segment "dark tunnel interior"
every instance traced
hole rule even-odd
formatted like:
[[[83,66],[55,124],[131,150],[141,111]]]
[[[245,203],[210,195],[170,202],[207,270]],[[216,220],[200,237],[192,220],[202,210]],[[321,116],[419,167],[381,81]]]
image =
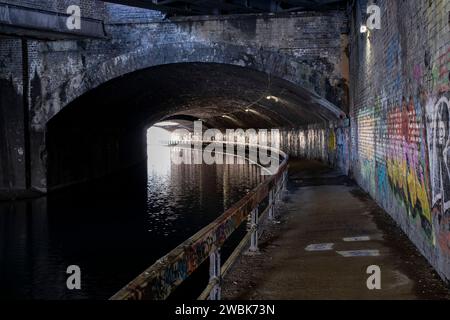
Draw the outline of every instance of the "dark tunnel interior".
[[[330,110],[320,105],[309,91],[284,80],[250,69],[231,65],[200,63],[188,63],[157,66],[125,75],[106,83],[76,99],[50,120],[47,126],[46,142],[47,148],[47,173],[49,190],[101,177],[113,172],[142,162],[146,157],[146,129],[158,121],[169,120],[191,121],[200,120],[208,127],[227,129],[241,128],[245,129],[297,127],[339,119],[336,110]]]

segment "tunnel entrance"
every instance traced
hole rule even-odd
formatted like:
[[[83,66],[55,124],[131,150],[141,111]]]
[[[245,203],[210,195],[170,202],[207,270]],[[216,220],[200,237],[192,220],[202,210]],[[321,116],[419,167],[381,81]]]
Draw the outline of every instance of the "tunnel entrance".
[[[264,179],[257,166],[247,163],[232,165],[205,165],[173,164],[170,160],[173,150],[160,144],[176,122],[177,127],[191,128],[194,121],[201,121],[205,128],[228,129],[249,129],[294,128],[339,119],[341,111],[323,106],[310,91],[286,81],[252,69],[228,65],[205,63],[185,63],[160,66],[138,71],[108,82],[76,99],[51,118],[46,127],[46,151],[42,159],[46,161],[48,188],[51,192],[48,198],[48,212],[54,233],[52,237],[69,249],[67,256],[74,257],[73,250],[94,276],[92,295],[108,297],[157,259],[212,221]],[[103,277],[100,273],[107,268],[103,262],[113,265],[116,256],[121,256],[130,268],[118,265]],[[104,239],[97,247],[97,226],[101,226]],[[78,252],[85,249],[92,252],[93,248],[97,251],[95,255]],[[81,234],[84,238],[79,246],[74,244]],[[104,287],[95,282],[99,280],[109,285]],[[160,150],[151,149],[152,142]],[[68,203],[75,209],[69,210]]]
[[[184,120],[188,122],[202,120],[206,127],[219,129],[230,128],[292,128],[304,126],[311,123],[323,123],[338,119],[343,112],[328,106],[321,105],[319,101],[310,91],[286,81],[252,69],[228,65],[209,63],[183,63],[158,66],[134,72],[117,79],[112,80],[85,94],[64,108],[48,122],[46,133],[47,183],[49,191],[65,186],[102,177],[124,168],[131,167],[146,159],[146,131],[149,125],[163,121]]]

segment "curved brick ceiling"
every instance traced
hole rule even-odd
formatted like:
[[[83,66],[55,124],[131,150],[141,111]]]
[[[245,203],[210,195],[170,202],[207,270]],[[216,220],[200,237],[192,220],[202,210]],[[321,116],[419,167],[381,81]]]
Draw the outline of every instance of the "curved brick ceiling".
[[[266,128],[295,127],[337,119],[336,110],[331,111],[320,105],[315,97],[302,88],[284,80],[270,77],[266,74],[246,68],[221,64],[187,63],[160,66],[138,71],[108,82],[82,96],[65,108],[61,113],[69,112],[75,121],[95,121],[101,118],[118,124],[147,125],[166,120],[203,120],[206,126],[218,128]]]

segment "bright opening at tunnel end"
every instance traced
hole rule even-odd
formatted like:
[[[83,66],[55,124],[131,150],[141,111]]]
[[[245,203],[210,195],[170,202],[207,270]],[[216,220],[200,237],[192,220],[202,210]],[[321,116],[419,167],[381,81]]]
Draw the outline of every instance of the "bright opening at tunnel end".
[[[149,130],[148,137],[148,143],[153,144],[157,143],[172,146],[176,151],[171,158],[171,163],[176,164],[199,165],[203,164],[208,165],[216,165],[241,163],[244,159],[261,167],[261,175],[268,176],[277,174],[281,165],[280,157],[287,157],[280,149],[280,131],[277,129],[230,129],[222,130],[209,128],[204,130],[203,121],[194,121],[194,131],[182,128],[175,129],[171,132],[166,131],[162,133],[163,129],[159,128],[163,122],[157,124]],[[190,152],[193,148],[194,153]],[[158,136],[152,136],[153,133]]]

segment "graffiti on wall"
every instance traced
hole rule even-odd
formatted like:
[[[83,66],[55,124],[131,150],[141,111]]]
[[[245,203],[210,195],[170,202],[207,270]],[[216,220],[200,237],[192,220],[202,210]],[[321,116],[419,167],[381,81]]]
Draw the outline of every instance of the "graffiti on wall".
[[[408,100],[404,98],[401,104],[390,108],[387,117],[388,139],[389,143],[386,156],[387,170],[389,184],[393,192],[402,203],[411,219],[417,219],[427,236],[432,240],[432,224],[428,185],[428,165],[426,147],[426,134],[421,117],[422,109],[421,103],[411,96]]]
[[[397,80],[381,91],[382,98],[375,97],[373,105],[359,108],[356,114],[356,126],[353,130],[357,132],[356,143],[359,167],[358,174],[362,185],[386,208],[392,208],[393,200],[405,210],[410,219],[417,224],[432,244],[437,245],[446,252],[450,253],[450,108],[449,104],[450,92],[450,48],[434,59],[435,63],[430,69],[432,82],[429,91],[423,88],[426,74],[421,64],[414,65],[411,71],[411,78],[414,82],[416,94],[400,98],[397,93],[404,92]],[[397,57],[388,55],[387,60]]]
[[[403,207],[410,218],[418,224],[429,239],[433,241],[432,221],[429,197],[428,164],[425,128],[422,124],[423,108],[419,98],[412,97],[408,98],[403,98],[399,101],[394,99],[388,100],[384,92],[380,97],[376,97],[373,106],[360,109],[357,115],[358,133],[358,152],[360,167],[360,181],[368,191],[387,208],[392,204],[390,195],[394,196],[399,205]]]
[[[450,105],[449,100],[450,94],[447,93],[430,100],[427,106],[428,144],[431,187],[431,200],[433,219],[433,223],[440,246],[445,252],[450,252]]]
[[[334,131],[334,130],[330,129],[328,135],[328,151],[331,152],[335,152],[336,150],[336,143],[337,145],[336,139],[336,135]]]
[[[352,123],[351,166],[355,179],[396,221],[422,253],[443,277],[450,280],[450,157],[450,47],[448,43],[448,1],[441,0],[429,2],[409,1],[384,1],[385,5],[394,12],[402,12],[402,17],[394,14],[386,18],[396,26],[383,34],[352,43],[351,73],[351,102],[350,111]]]
[[[436,92],[441,93],[450,92],[450,47],[448,47],[446,52],[438,56],[432,70],[433,86]]]
[[[349,132],[350,131],[348,127],[344,128],[339,127],[335,129],[336,131],[336,142],[337,146],[336,153],[336,166],[340,169],[347,175],[349,171],[349,160],[350,156],[349,151],[349,141],[350,137]]]
[[[369,190],[373,194],[375,191],[375,146],[374,142],[375,136],[375,130],[376,116],[374,113],[374,109],[365,107],[358,110],[357,116],[357,127],[358,137],[356,143],[356,147],[358,151],[358,158],[359,168],[358,173],[360,176],[360,182],[366,190]]]

